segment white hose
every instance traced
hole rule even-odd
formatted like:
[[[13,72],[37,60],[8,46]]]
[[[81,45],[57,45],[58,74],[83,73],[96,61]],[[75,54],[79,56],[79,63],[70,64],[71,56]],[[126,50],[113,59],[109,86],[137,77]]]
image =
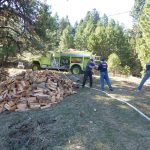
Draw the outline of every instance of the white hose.
[[[130,107],[134,109],[136,111],[143,117],[149,121],[150,121],[150,117],[149,117],[142,112],[138,109],[126,101],[122,99],[119,99],[113,96],[106,92],[95,88],[91,88],[91,89],[101,92],[105,94],[109,97],[113,99],[117,99],[116,100],[126,104]],[[86,87],[88,87],[87,85]]]
[[[113,99],[116,99],[116,100],[126,104],[130,107],[132,108],[137,112],[143,117],[149,121],[150,121],[150,117],[149,117],[142,112],[138,109],[126,101],[122,99],[118,99],[119,98],[114,97],[108,93],[99,89],[94,88],[90,88],[92,89],[103,93],[109,97]],[[67,76],[63,73],[64,74],[66,78],[70,80],[68,76]],[[59,68],[58,70],[60,71]],[[81,85],[80,83],[79,85]],[[86,87],[88,87],[87,85]]]

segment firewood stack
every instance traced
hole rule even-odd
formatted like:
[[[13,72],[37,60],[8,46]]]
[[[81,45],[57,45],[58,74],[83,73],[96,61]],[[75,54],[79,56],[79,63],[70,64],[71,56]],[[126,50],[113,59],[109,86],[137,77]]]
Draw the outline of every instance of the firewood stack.
[[[63,100],[64,97],[76,93],[74,90],[74,85],[73,81],[60,78],[60,76],[55,73],[48,71],[39,71],[35,72],[32,71],[28,72],[24,72],[19,75],[12,77],[9,78],[5,81],[0,83],[0,112],[2,112],[6,110],[11,111],[25,111],[29,109],[37,108],[41,108],[41,109],[49,107],[54,104],[58,103],[59,101]]]
[[[6,80],[9,75],[10,74],[6,71],[2,69],[0,69],[0,82]]]

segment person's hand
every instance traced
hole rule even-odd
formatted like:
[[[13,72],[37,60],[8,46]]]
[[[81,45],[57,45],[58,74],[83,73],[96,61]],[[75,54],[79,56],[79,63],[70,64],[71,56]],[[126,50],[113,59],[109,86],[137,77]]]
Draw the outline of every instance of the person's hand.
[[[92,71],[92,75],[94,75],[94,71],[92,69],[91,73]]]
[[[98,70],[98,65],[95,65],[94,69]]]

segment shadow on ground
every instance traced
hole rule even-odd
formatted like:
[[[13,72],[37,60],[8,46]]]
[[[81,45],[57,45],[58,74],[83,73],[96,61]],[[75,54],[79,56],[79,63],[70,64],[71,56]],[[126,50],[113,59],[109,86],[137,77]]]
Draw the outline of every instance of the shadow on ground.
[[[6,150],[28,150],[32,149],[36,150],[150,150],[150,123],[139,115],[139,114],[127,106],[119,102],[114,100],[107,97],[101,93],[88,88],[79,89],[78,94],[67,97],[61,102],[55,106],[44,110],[34,110],[20,113],[18,112],[11,113],[5,112],[0,115],[0,145],[1,149]]]

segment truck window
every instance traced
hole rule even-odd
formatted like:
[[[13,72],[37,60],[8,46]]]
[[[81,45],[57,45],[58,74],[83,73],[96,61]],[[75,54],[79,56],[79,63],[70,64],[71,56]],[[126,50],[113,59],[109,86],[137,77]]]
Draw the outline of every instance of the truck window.
[[[70,63],[70,62],[69,58],[65,57],[61,57],[61,63],[62,67],[64,65],[69,65]]]

